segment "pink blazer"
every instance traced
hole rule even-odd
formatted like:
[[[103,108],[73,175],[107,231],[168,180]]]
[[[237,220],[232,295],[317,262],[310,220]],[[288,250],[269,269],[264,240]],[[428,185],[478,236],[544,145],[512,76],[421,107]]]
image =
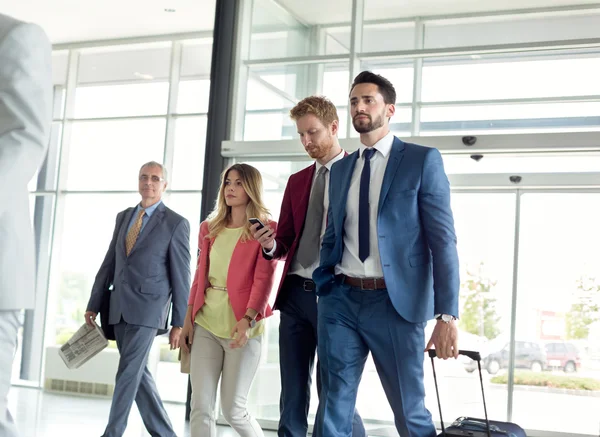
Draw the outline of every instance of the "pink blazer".
[[[273,287],[277,260],[268,260],[263,257],[261,244],[254,240],[248,240],[244,242],[238,241],[233,252],[227,278],[227,290],[236,319],[241,321],[248,307],[254,309],[258,312],[257,320],[271,315],[272,311],[268,303],[269,297]],[[205,291],[210,285],[208,280],[210,247],[211,248],[215,238],[208,239],[208,222],[201,222],[198,247],[200,251],[196,271],[189,298],[188,305],[193,305],[192,318],[192,323],[197,313],[204,304],[205,300]],[[270,221],[269,226],[276,230],[277,222]]]

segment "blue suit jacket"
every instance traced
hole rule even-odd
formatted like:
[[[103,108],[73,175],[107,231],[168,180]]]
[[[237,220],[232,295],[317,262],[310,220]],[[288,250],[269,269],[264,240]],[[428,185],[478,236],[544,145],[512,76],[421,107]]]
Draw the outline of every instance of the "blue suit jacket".
[[[459,268],[453,217],[450,205],[450,189],[439,150],[403,142],[394,138],[380,193],[377,224],[379,253],[390,298],[397,312],[405,319],[412,323],[424,322],[432,318],[435,313],[442,313],[458,316]],[[334,268],[342,259],[347,197],[352,176],[359,153],[357,151],[333,165],[330,176],[328,222],[322,245],[320,266],[313,274],[319,295],[327,294],[335,283]]]
[[[166,327],[170,303],[172,303],[172,312],[171,325],[182,327],[184,321],[191,281],[189,239],[189,224],[187,220],[161,203],[149,219],[129,255],[126,255],[125,243],[128,224],[136,208],[132,207],[118,214],[112,240],[104,260],[96,277],[87,309],[89,311],[99,312],[106,292],[110,294],[109,324],[117,324],[123,318],[127,323],[161,329]],[[112,283],[113,291],[107,291]]]

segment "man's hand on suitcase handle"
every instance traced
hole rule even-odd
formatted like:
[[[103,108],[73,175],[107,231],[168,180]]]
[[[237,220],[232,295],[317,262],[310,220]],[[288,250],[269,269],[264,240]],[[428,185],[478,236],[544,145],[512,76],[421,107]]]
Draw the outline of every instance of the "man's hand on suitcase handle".
[[[457,358],[459,353],[458,344],[458,331],[454,320],[449,322],[438,320],[429,341],[426,346],[425,351],[434,346],[438,358],[447,359],[452,357]]]

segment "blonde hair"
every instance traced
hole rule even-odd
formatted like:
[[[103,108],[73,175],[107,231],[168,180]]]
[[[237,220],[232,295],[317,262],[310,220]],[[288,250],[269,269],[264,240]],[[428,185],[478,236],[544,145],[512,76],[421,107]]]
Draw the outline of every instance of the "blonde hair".
[[[262,176],[256,168],[247,164],[240,163],[232,165],[222,173],[221,181],[222,181],[214,209],[208,218],[208,223],[209,233],[206,238],[214,238],[228,225],[231,217],[231,208],[226,204],[224,190],[225,192],[225,182],[230,171],[234,170],[239,173],[242,185],[249,198],[249,201],[246,208],[246,218],[259,218],[262,222],[266,224],[270,217],[269,211],[264,204],[262,196],[263,190]],[[250,230],[251,223],[246,222],[242,235],[241,240],[246,241],[252,238]]]

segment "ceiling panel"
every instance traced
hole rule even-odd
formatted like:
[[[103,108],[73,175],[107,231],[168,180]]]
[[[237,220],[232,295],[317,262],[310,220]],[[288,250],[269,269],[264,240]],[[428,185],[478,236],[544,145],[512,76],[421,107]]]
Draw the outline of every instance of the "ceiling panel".
[[[76,0],[0,0],[0,12],[30,22],[37,23],[45,29],[53,43],[96,40],[200,31],[209,31],[213,29],[216,0],[104,0],[100,1]],[[174,11],[169,13],[165,9]]]

